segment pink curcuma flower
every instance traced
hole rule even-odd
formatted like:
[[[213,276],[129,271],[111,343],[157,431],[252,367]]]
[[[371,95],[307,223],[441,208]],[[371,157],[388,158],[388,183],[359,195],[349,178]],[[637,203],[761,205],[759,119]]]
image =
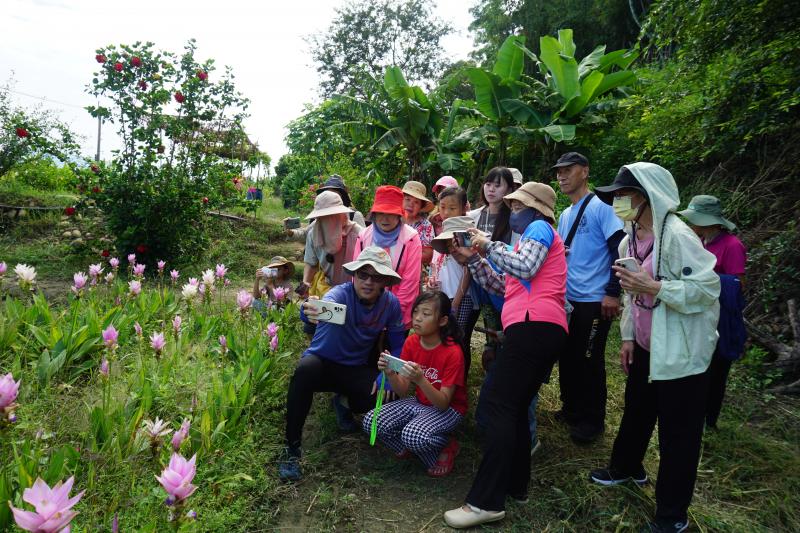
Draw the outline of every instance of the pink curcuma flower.
[[[101,363],[99,371],[101,375],[106,379],[109,375],[110,367],[109,362],[106,358],[104,358]]]
[[[276,287],[273,292],[276,301],[283,301],[286,296],[288,292],[288,290],[282,287]]]
[[[188,284],[192,285],[196,287],[199,286],[200,283],[198,279],[196,278],[190,278],[189,277]]]
[[[105,282],[110,285],[114,279],[115,277],[113,272],[110,272],[106,274],[105,278]]]
[[[155,476],[169,496],[168,503],[174,503],[185,499],[194,493],[197,487],[191,483],[196,473],[196,454],[188,461],[178,453],[174,453],[171,458],[168,467],[163,471],[161,476]]]
[[[141,326],[138,322],[135,322],[134,327],[135,332],[138,337],[142,337],[143,335],[143,330]]]
[[[106,347],[110,350],[114,351],[117,347],[118,336],[118,332],[112,324],[107,327],[102,333],[102,338]]]
[[[4,262],[0,262],[0,277],[1,277],[6,274],[7,268],[7,264]]]
[[[128,254],[127,259],[129,264],[135,264],[136,262],[136,257],[135,253],[130,253],[132,254]]]
[[[176,335],[180,333],[181,329],[182,321],[180,315],[176,315],[173,319],[172,323],[174,331]]]
[[[236,301],[238,306],[240,310],[244,313],[252,306],[253,298],[252,294],[246,290],[240,290],[237,295]]]
[[[109,260],[109,263],[112,268],[112,269],[117,270],[119,266],[120,262],[120,260],[118,258],[114,257]]]
[[[278,347],[278,339],[277,335],[270,338],[270,348],[272,351],[276,351]]]
[[[225,277],[227,273],[227,269],[224,264],[217,264],[215,273],[218,278],[223,278]]]
[[[165,270],[166,262],[162,260],[161,261],[160,259],[157,263],[157,268],[159,272],[163,272],[164,268]]]
[[[133,272],[134,276],[138,277],[142,277],[144,274],[144,270],[145,272],[146,265],[142,264],[134,264],[133,268]]]
[[[131,280],[133,281],[129,281],[129,291],[131,296],[138,296],[141,292],[142,286],[140,281],[136,280]]]
[[[156,417],[155,421],[147,420],[143,421],[145,434],[151,441],[158,440],[160,443],[160,439],[172,433],[172,429],[169,427],[169,423],[164,421],[157,417]]]
[[[215,281],[214,273],[210,268],[202,272],[202,282],[208,287],[213,286]]]
[[[103,272],[103,268],[101,264],[93,264],[89,266],[89,275],[93,278],[97,278]]]
[[[272,322],[268,325],[267,330],[267,332],[270,337],[275,337],[277,334],[279,329],[278,325],[274,322]]]
[[[73,281],[74,283],[72,287],[72,291],[77,294],[84,289],[88,280],[88,276],[82,272],[78,272],[73,275]]]
[[[218,341],[220,345],[223,349],[226,348],[227,348],[227,340],[225,336],[224,335],[220,335],[222,336],[219,336]]]
[[[166,341],[163,333],[153,333],[150,337],[150,344],[151,346],[157,354],[160,354],[164,347],[166,343]]]
[[[178,270],[174,270],[174,269],[170,271],[170,276],[173,282],[177,282],[178,279],[180,275]]]
[[[174,451],[178,452],[182,444],[188,437],[189,432],[191,424],[188,419],[184,419],[180,429],[174,433],[171,443],[173,447]]]
[[[25,264],[17,264],[14,270],[17,277],[19,286],[24,290],[32,290],[35,283],[36,273],[35,268]]]
[[[21,380],[14,382],[13,376],[10,372],[0,378],[0,410],[4,410],[10,406],[13,405],[17,397]]]
[[[69,533],[70,529],[69,523],[78,513],[70,509],[79,502],[85,491],[80,492],[74,498],[68,498],[74,482],[74,477],[70,477],[65,483],[59,482],[51,489],[41,478],[37,478],[33,486],[24,490],[23,495],[23,500],[35,508],[35,512],[27,511],[10,506],[17,526],[26,531],[41,533]]]

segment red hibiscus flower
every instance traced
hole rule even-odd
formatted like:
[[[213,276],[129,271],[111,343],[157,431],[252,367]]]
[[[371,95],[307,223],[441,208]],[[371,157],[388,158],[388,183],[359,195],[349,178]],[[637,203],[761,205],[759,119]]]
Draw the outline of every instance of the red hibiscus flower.
[[[101,251],[101,256],[105,258],[110,256],[110,251],[106,249],[105,249]]]
[[[208,204],[209,202],[209,198],[207,197],[203,197],[202,201],[204,204]]]
[[[114,65],[114,67],[115,71],[120,72],[123,70],[123,66],[122,63],[118,62],[117,61]]]
[[[22,127],[18,127],[15,131],[16,131],[16,135],[20,138],[25,138],[30,137],[30,134],[27,129],[26,129]]]
[[[137,85],[138,85],[139,89],[143,91],[147,90],[147,84],[144,80],[140,80]]]
[[[101,192],[101,190],[98,186],[94,186],[92,189],[92,192],[97,194]]]
[[[76,210],[75,208],[70,206],[70,207],[65,208],[64,213],[67,216],[72,216],[75,214]]]
[[[96,61],[101,64],[106,62],[107,59],[105,55],[101,54],[97,54],[95,57]]]
[[[182,93],[181,91],[177,91],[174,95],[174,99],[179,103],[183,103],[185,101],[185,97]]]
[[[142,59],[137,56],[133,56],[131,60],[131,64],[135,67],[141,67],[142,63]]]
[[[90,169],[93,173],[98,174],[100,173],[100,170],[98,166],[93,164],[90,167]]]
[[[197,72],[197,76],[199,80],[204,81],[206,81],[208,77],[208,73],[204,71],[198,70]]]
[[[146,253],[148,251],[148,247],[144,244],[141,244],[136,247],[136,252],[142,254]]]

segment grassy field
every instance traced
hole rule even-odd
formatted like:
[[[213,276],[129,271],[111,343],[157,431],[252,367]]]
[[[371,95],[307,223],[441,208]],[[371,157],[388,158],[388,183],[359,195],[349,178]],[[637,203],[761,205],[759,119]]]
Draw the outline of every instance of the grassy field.
[[[205,455],[196,480],[201,487],[192,502],[200,520],[185,531],[443,531],[442,512],[461,503],[480,460],[480,446],[471,410],[457,434],[462,446],[453,474],[444,479],[430,479],[416,460],[398,461],[385,448],[369,446],[364,435],[338,433],[327,395],[319,394],[305,431],[304,480],[293,486],[277,482],[275,459],[282,443],[286,381],[305,340],[297,333],[286,344],[292,354],[277,362],[273,383],[259,398],[243,431]],[[705,434],[698,479],[691,513],[693,531],[800,531],[800,403],[796,398],[770,396],[761,390],[768,380],[757,365],[764,353],[752,348],[744,361],[734,365],[719,430]],[[592,446],[576,446],[551,414],[559,408],[557,374],[542,390],[539,406],[539,434],[544,446],[535,456],[529,504],[509,506],[507,520],[485,529],[503,531],[632,531],[654,512],[654,486],[601,488],[586,483],[588,470],[606,463],[622,410],[624,380],[617,361],[618,338],[612,334],[607,349],[609,392],[607,433]],[[88,488],[72,531],[107,531],[110,508],[119,510],[124,531],[138,530],[162,513],[163,494],[150,476],[152,467],[142,455],[121,462],[97,456],[75,485]],[[61,214],[48,214],[19,221],[0,221],[0,259],[11,266],[22,261],[37,267],[42,290],[57,306],[65,303],[72,273],[99,259],[92,244],[76,247],[62,237]],[[267,200],[254,219],[243,222],[215,221],[212,245],[201,264],[183,267],[182,276],[197,275],[201,269],[223,261],[230,269],[234,288],[250,286],[253,271],[278,252],[296,260],[302,246],[284,240],[277,221],[287,215],[274,200]],[[20,446],[22,437],[40,435],[46,448],[64,442],[80,442],[91,423],[82,417],[86,406],[97,402],[102,389],[93,379],[28,391],[13,445]],[[177,366],[159,391],[158,412],[185,412],[193,391],[205,389],[219,362],[200,348]],[[134,364],[129,361],[115,396],[137,395]],[[482,376],[477,355],[470,378],[470,401],[474,409]],[[88,217],[77,223],[83,232],[102,234],[102,220]],[[658,455],[655,436],[645,463],[651,478],[657,473]],[[0,374],[20,362],[11,354],[0,354]],[[474,336],[474,353],[479,354],[482,336]],[[32,369],[21,368],[23,379],[33,380]]]

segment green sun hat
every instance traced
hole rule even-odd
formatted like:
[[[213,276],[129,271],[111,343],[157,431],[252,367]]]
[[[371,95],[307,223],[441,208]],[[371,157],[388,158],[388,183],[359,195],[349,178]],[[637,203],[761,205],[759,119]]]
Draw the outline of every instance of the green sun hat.
[[[719,199],[714,196],[708,195],[697,195],[691,199],[686,209],[678,212],[681,215],[691,224],[697,226],[706,226],[721,225],[729,231],[736,231],[736,225],[732,222],[722,216],[722,207]]]

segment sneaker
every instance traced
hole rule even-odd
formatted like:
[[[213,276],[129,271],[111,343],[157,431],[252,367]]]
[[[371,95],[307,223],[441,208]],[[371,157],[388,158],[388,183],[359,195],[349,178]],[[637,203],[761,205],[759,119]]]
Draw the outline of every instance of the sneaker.
[[[632,479],[638,485],[645,485],[648,481],[646,473],[642,466],[634,475],[626,475],[615,469],[609,467],[606,468],[594,470],[590,473],[590,480],[598,484],[605,486],[617,485],[625,482]]]
[[[336,417],[338,426],[341,431],[351,433],[359,430],[359,426],[356,422],[350,409],[342,404],[340,395],[337,394],[332,397],[332,404]]]
[[[642,533],[680,533],[688,529],[689,524],[688,519],[684,520],[664,519],[657,519],[654,521],[648,522],[642,530]]]
[[[459,507],[448,511],[444,513],[444,519],[446,524],[451,527],[457,529],[474,527],[486,523],[502,520],[505,516],[505,511],[489,511],[480,509],[468,504],[463,507]],[[465,506],[469,510],[463,510]]]
[[[300,466],[300,454],[299,450],[291,450],[288,447],[284,449],[283,458],[278,465],[279,480],[286,482],[294,482],[299,481],[302,477],[302,470]]]
[[[531,447],[531,449],[530,456],[533,457],[535,453],[541,449],[542,445],[541,439],[536,438],[538,439],[537,440]]]

